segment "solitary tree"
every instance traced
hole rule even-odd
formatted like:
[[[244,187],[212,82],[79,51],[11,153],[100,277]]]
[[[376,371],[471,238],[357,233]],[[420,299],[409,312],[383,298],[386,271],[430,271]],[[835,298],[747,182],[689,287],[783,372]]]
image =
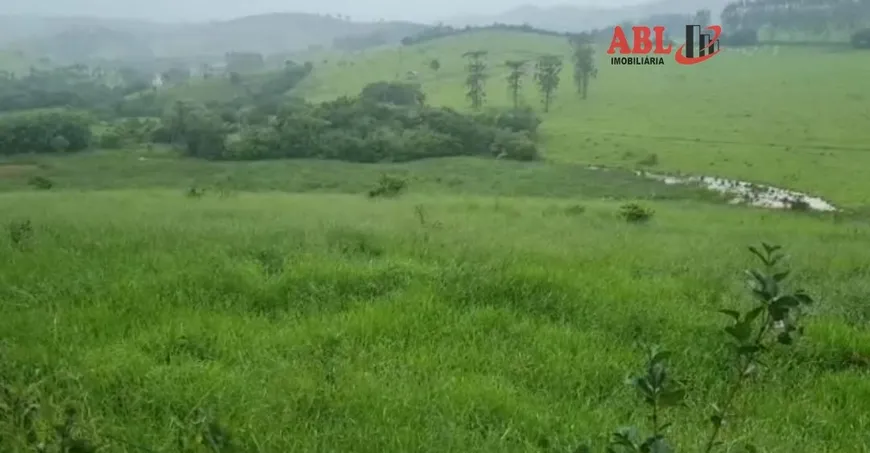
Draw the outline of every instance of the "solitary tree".
[[[512,100],[514,109],[518,108],[519,94],[522,84],[522,79],[525,74],[526,60],[509,60],[504,63],[511,70],[507,78],[508,86]]]
[[[560,57],[549,55],[540,57],[537,63],[535,78],[538,84],[540,90],[543,96],[544,112],[548,112],[553,95],[558,87],[560,82],[560,73],[562,69],[562,61]]]
[[[441,65],[439,60],[438,59],[434,59],[430,61],[429,66],[432,71],[436,72],[440,69]]]
[[[486,78],[486,62],[482,59],[488,52],[479,50],[477,51],[468,51],[462,55],[470,60],[466,67],[468,73],[466,79],[466,83],[467,90],[466,97],[470,100],[473,110],[479,110],[485,101],[485,88],[484,86]]]
[[[572,35],[569,39],[573,52],[574,80],[577,92],[581,95],[582,99],[586,99],[588,94],[588,87],[590,79],[597,76],[597,68],[595,67],[593,41],[591,36],[587,34],[580,34],[576,35]]]

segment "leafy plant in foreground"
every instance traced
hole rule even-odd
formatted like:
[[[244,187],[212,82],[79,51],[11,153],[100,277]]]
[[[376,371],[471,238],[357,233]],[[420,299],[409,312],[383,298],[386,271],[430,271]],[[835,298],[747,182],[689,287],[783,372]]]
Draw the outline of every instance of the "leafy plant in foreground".
[[[711,425],[710,432],[701,447],[702,453],[710,453],[723,444],[720,440],[722,429],[732,410],[737,395],[744,387],[748,378],[754,375],[762,364],[761,358],[776,345],[789,346],[803,330],[799,322],[804,309],[815,302],[804,290],[790,292],[783,290],[783,283],[789,275],[789,270],[778,267],[784,257],[780,246],[763,243],[761,249],[749,246],[749,250],[764,265],[759,269],[748,270],[749,288],[755,299],[755,305],[743,312],[731,309],[719,310],[733,321],[724,330],[729,338],[729,345],[733,353],[733,371],[726,393],[718,403],[712,405],[712,412],[708,419]],[[649,409],[652,433],[643,438],[636,427],[623,428],[613,433],[606,453],[672,453],[676,451],[667,441],[664,432],[671,424],[662,421],[662,409],[681,404],[686,392],[683,384],[670,378],[665,362],[669,356],[669,352],[651,348],[644,374],[629,381],[638,390]],[[592,451],[588,445],[581,445],[575,453],[588,453]],[[752,445],[744,445],[744,452],[751,453],[759,450]]]

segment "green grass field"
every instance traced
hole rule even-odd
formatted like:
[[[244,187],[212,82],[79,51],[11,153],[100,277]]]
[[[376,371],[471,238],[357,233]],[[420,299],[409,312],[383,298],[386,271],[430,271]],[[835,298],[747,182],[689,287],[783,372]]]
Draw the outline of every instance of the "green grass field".
[[[870,131],[863,127],[870,115],[860,76],[870,68],[870,63],[847,51],[781,48],[775,56],[770,48],[749,56],[729,51],[698,67],[660,66],[611,66],[603,48],[599,54],[599,77],[591,83],[590,98],[584,102],[575,94],[570,69],[569,46],[560,38],[494,32],[444,39],[422,45],[369,55],[349,68],[332,59],[326,67],[315,67],[315,75],[295,91],[312,99],[326,99],[345,94],[356,94],[368,82],[405,76],[408,71],[416,71],[431,103],[465,108],[463,52],[480,49],[489,51],[491,78],[487,86],[489,106],[509,106],[503,61],[510,59],[533,59],[542,54],[564,54],[566,66],[560,90],[543,126],[548,159],[632,168],[652,153],[658,156],[660,171],[707,174],[773,184],[822,195],[844,205],[870,204],[870,190],[863,179],[864,171],[870,164]],[[524,90],[526,102],[539,108],[541,100],[530,76]],[[427,67],[432,58],[440,59],[441,68],[436,74]]]
[[[722,308],[746,309],[752,301],[742,270],[757,265],[745,247],[763,241],[785,245],[794,281],[819,299],[796,346],[773,349],[759,375],[740,394],[724,434],[724,453],[749,440],[768,453],[862,453],[870,451],[870,416],[861,403],[870,399],[870,268],[867,257],[870,229],[864,216],[764,210],[730,205],[699,189],[661,184],[629,173],[645,156],[658,155],[655,171],[716,174],[808,191],[860,212],[870,206],[870,187],[864,179],[870,156],[861,71],[869,67],[849,53],[783,49],[775,56],[726,54],[696,68],[611,67],[604,60],[587,102],[573,96],[567,68],[556,104],[543,123],[546,162],[526,163],[464,158],[373,165],[308,161],[222,163],[188,160],[162,149],[97,151],[65,156],[20,156],[0,161],[0,365],[0,378],[14,389],[0,399],[0,451],[25,451],[27,398],[41,402],[36,437],[51,435],[66,406],[78,409],[75,434],[114,452],[216,451],[179,448],[177,437],[196,442],[202,413],[229,432],[239,452],[569,452],[585,439],[601,446],[616,427],[646,422],[636,394],[623,380],[644,364],[640,344],[657,343],[673,351],[673,375],[688,382],[687,405],[664,413],[674,424],[668,432],[681,451],[699,451],[706,438],[708,407],[724,392],[729,371]],[[355,93],[366,83],[417,69],[431,103],[463,106],[461,52],[486,47],[493,63],[517,56],[568,51],[559,40],[531,35],[481,34],[363,55],[350,67],[330,60],[296,91],[314,100]],[[408,193],[393,199],[369,199],[364,195],[384,172],[408,179]],[[634,200],[656,211],[647,224],[630,224],[618,215],[621,204]],[[508,104],[502,76],[493,74],[488,96],[492,105]],[[27,186],[32,176],[48,177],[56,185],[48,192]],[[424,68],[433,57],[442,60],[438,75]],[[185,196],[188,187],[207,188],[202,198]],[[606,171],[587,169],[590,163],[614,167]],[[530,84],[526,102],[539,102]]]

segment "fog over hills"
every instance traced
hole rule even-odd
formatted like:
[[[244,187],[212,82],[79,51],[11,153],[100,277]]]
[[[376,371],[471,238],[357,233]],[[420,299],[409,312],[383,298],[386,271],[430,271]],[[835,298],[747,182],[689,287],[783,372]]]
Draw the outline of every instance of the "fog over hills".
[[[133,18],[142,20],[172,22],[194,22],[230,19],[253,15],[287,12],[318,14],[341,14],[360,21],[397,20],[420,22],[432,22],[459,15],[494,15],[530,3],[538,7],[546,8],[564,4],[576,7],[617,7],[640,3],[644,0],[420,0],[416,1],[394,0],[323,0],[316,2],[303,2],[299,0],[248,0],[243,2],[224,0],[152,0],[148,2],[133,2],[125,0],[41,0],[30,2],[10,2],[2,8],[4,15],[23,15],[88,16],[106,18]]]
[[[708,7],[716,17],[726,0],[626,0],[605,2],[600,0],[541,0],[525,4],[489,0],[421,2],[413,4],[391,0],[355,3],[345,0],[326,0],[313,4],[298,4],[294,1],[256,0],[241,3],[221,0],[155,0],[149,3],[96,0],[53,0],[39,2],[19,2],[4,8],[5,15],[0,15],[0,46],[32,55],[56,60],[79,61],[91,59],[134,58],[139,59],[221,55],[229,51],[248,51],[270,54],[308,49],[314,46],[330,47],[338,40],[366,36],[384,44],[394,44],[432,24],[441,23],[457,26],[490,24],[494,23],[521,24],[558,31],[580,31],[656,14],[689,13]]]
[[[724,0],[658,0],[627,5],[617,6],[613,4],[581,7],[564,4],[550,7],[545,7],[529,4],[520,6],[496,15],[475,15],[455,16],[445,20],[445,23],[456,26],[491,24],[495,22],[510,24],[518,24],[527,23],[535,27],[560,31],[581,31],[587,29],[604,27],[626,20],[633,20],[659,14],[692,13],[700,9],[710,9],[715,18],[728,2]]]
[[[6,30],[0,45],[23,51],[29,54],[49,57],[53,59],[79,60],[91,58],[116,58],[121,56],[138,58],[175,57],[198,55],[221,55],[228,51],[249,51],[269,54],[304,49],[314,46],[331,46],[336,39],[348,36],[380,33],[386,42],[398,43],[403,37],[423,29],[424,25],[395,21],[373,22],[354,22],[343,16],[339,17],[299,13],[277,13],[242,17],[233,20],[180,23],[168,23],[138,20],[79,17],[0,16],[0,29]]]

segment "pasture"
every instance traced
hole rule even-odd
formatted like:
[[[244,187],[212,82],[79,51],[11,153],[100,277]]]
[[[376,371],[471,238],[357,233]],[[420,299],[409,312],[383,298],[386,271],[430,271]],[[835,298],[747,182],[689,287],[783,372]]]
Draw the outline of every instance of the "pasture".
[[[870,204],[870,191],[863,178],[863,169],[870,165],[870,132],[861,126],[870,118],[870,108],[860,80],[870,65],[860,52],[842,50],[781,47],[775,56],[772,48],[761,48],[750,56],[730,49],[706,63],[693,67],[680,67],[669,60],[665,66],[611,66],[603,48],[598,53],[599,76],[591,82],[589,99],[582,102],[574,92],[569,46],[563,39],[501,32],[488,32],[467,36],[446,38],[415,46],[356,57],[326,59],[328,64],[315,65],[314,77],[302,82],[295,93],[317,101],[357,93],[368,82],[404,77],[408,71],[416,71],[430,103],[467,108],[464,87],[464,51],[487,50],[491,76],[487,83],[487,106],[510,106],[504,61],[510,59],[530,59],[529,73],[523,91],[525,102],[539,109],[541,100],[531,75],[536,57],[545,54],[563,55],[565,64],[560,88],[542,126],[547,159],[631,168],[655,153],[658,171],[703,174],[768,183],[828,197],[836,203],[853,206]],[[427,68],[433,58],[442,64],[437,72]]]
[[[762,241],[784,245],[792,272],[787,285],[804,288],[817,299],[797,345],[774,348],[737,398],[722,439],[728,452],[749,441],[768,453],[861,453],[870,451],[870,416],[861,403],[870,399],[869,229],[863,211],[870,205],[868,108],[860,75],[869,65],[846,52],[783,48],[775,56],[726,54],[698,67],[610,67],[603,55],[587,101],[573,95],[568,60],[553,109],[543,116],[544,162],[525,163],[469,158],[434,159],[401,164],[355,164],[320,161],[203,162],[158,149],[91,151],[65,156],[20,156],[0,161],[0,302],[0,377],[10,390],[3,397],[0,446],[22,452],[33,438],[50,441],[67,408],[76,409],[67,436],[115,452],[570,452],[583,440],[602,447],[618,426],[647,424],[637,393],[623,382],[644,364],[643,344],[659,344],[673,352],[671,373],[689,388],[685,405],[661,414],[674,424],[667,432],[680,451],[699,451],[707,437],[709,404],[720,400],[731,372],[722,309],[746,309],[752,302],[743,271],[758,264],[745,247]],[[416,71],[431,104],[464,106],[462,52],[487,48],[493,72],[487,88],[489,105],[506,106],[509,98],[498,67],[504,59],[569,51],[559,39],[483,32],[396,50],[327,59],[293,93],[317,101],[357,92],[367,83]],[[686,186],[668,186],[630,173],[640,167],[655,171],[714,175],[772,184],[825,196],[851,212],[823,214],[730,206],[711,194]],[[382,172],[406,179],[408,190],[394,198],[367,198]],[[651,210],[647,222],[627,222],[619,210],[632,201]],[[54,182],[50,191],[27,186],[35,175]],[[539,100],[529,77],[524,100],[537,107]],[[436,57],[442,66],[436,73],[425,66]]]

